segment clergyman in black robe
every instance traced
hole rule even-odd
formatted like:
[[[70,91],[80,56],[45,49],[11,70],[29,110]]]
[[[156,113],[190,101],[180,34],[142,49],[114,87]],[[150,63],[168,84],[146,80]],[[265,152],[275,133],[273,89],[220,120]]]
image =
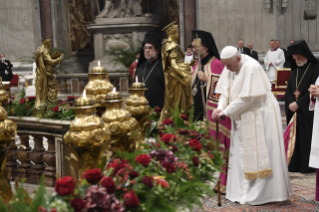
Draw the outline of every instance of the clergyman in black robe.
[[[13,66],[10,61],[5,59],[5,55],[3,54],[1,54],[0,57],[0,76],[2,79],[2,81],[11,81],[11,80],[13,77],[12,71],[11,69]]]
[[[309,111],[310,98],[308,89],[312,83],[314,85],[319,75],[319,62],[312,53],[304,40],[299,40],[288,46],[287,57],[292,69],[285,93],[285,106],[287,126],[295,111],[297,114],[296,137],[295,149],[288,168],[289,172],[294,172],[309,173],[314,172],[314,169],[309,167],[309,158],[311,147],[311,143],[314,111]]]
[[[157,107],[163,108],[164,102],[165,83],[161,55],[161,46],[162,38],[156,34],[150,33],[145,35],[142,48],[136,70],[135,74],[138,78],[138,81],[144,83],[147,89],[145,92],[145,96],[148,101],[151,108]]]

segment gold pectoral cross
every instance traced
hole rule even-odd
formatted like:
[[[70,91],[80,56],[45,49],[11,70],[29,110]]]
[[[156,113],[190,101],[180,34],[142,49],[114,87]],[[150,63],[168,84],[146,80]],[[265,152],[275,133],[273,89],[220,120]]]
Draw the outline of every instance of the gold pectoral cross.
[[[298,87],[294,93],[296,99],[298,99],[298,98],[300,94],[299,89],[298,91]]]
[[[197,49],[199,49],[201,44],[201,40],[202,39],[198,38],[198,34],[196,34],[196,38],[192,41],[195,43]]]

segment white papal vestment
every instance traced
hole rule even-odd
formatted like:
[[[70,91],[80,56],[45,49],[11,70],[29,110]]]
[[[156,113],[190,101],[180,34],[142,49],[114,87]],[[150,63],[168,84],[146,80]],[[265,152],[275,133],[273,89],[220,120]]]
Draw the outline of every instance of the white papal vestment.
[[[276,69],[282,69],[285,62],[285,57],[284,53],[282,49],[279,48],[275,51],[273,51],[269,50],[266,55],[264,59],[264,61],[266,69],[266,73],[268,77],[268,78],[271,82],[276,80]],[[269,65],[271,61],[273,65]]]
[[[255,60],[245,55],[241,55],[240,70],[236,72],[231,72],[225,66],[217,85],[216,92],[221,94],[217,108],[222,110],[226,116],[231,116],[232,122],[231,138],[229,166],[227,181],[226,198],[232,201],[236,201],[242,204],[247,204],[256,205],[270,202],[287,200],[289,196],[292,192],[285,155],[281,118],[279,106],[277,101],[271,93],[271,85],[265,73],[259,63]],[[244,161],[248,162],[254,158],[253,153],[249,158],[243,147],[243,137],[249,137],[254,130],[257,138],[259,134],[264,134],[264,138],[269,159],[268,163],[272,170],[272,174],[266,178],[258,178],[254,180],[246,180],[244,173]],[[253,125],[251,122],[247,122],[247,117],[253,120]],[[246,123],[244,123],[243,118],[246,118]],[[251,124],[249,128],[246,127]]]
[[[314,114],[313,131],[312,136],[311,149],[309,163],[309,167],[313,167],[314,168],[319,169],[319,130],[318,132],[319,126],[319,97],[316,97],[315,99],[315,103],[311,101],[310,100],[309,110],[313,111],[314,109]],[[319,77],[316,81],[315,85],[319,85]]]

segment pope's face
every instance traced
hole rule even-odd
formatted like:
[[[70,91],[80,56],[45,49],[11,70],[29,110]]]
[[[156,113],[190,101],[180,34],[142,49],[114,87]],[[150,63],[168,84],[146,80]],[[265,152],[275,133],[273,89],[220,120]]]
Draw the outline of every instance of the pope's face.
[[[221,59],[221,63],[222,62],[224,66],[226,66],[227,69],[233,72],[235,72],[239,70],[239,66],[241,58],[238,55],[237,57],[228,59]]]
[[[203,58],[207,55],[208,48],[204,46],[201,44],[199,49],[200,57]],[[193,41],[192,44],[194,56],[195,59],[198,59],[198,55],[196,45]]]
[[[148,60],[156,58],[158,53],[157,53],[158,51],[153,44],[149,44],[147,42],[144,46],[144,54],[146,59]]]

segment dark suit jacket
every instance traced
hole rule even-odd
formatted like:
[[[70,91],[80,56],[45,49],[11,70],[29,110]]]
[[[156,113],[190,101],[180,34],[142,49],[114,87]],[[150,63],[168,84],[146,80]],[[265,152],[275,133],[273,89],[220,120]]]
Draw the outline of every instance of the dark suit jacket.
[[[258,53],[257,52],[253,50],[251,52],[249,49],[249,56],[250,56],[256,60],[258,61]]]
[[[249,49],[247,47],[243,47],[243,53],[242,54],[250,55]],[[238,46],[237,49],[239,50]]]
[[[281,48],[279,49],[282,49],[284,53],[285,59],[284,67],[286,68],[290,68],[290,65],[288,60],[287,59],[287,51],[285,49]]]
[[[11,80],[13,77],[12,71],[11,69],[13,66],[9,60],[5,60],[5,63],[7,64],[3,64],[1,58],[0,60],[0,76],[2,79],[2,81],[11,81]],[[7,70],[8,74],[5,74],[5,70]]]

